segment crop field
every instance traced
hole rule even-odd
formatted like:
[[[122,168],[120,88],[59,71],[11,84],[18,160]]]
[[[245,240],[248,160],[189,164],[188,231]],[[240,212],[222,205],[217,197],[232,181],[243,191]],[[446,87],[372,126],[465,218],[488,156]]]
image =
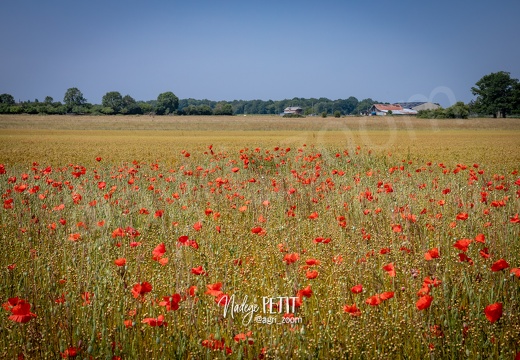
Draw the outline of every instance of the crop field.
[[[0,358],[50,359],[65,358],[92,359],[319,359],[336,358],[369,359],[519,359],[520,353],[520,125],[519,119],[422,120],[411,118],[321,118],[287,119],[265,116],[217,117],[166,117],[0,116],[0,245],[0,303]]]

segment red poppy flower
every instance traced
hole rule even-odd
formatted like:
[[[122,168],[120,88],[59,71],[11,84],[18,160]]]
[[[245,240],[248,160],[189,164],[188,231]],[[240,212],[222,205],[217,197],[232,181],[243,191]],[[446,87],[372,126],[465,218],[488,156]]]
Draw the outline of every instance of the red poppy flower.
[[[486,247],[482,249],[479,252],[479,253],[484,259],[488,259],[490,257],[489,248]]]
[[[418,301],[416,303],[416,308],[419,310],[423,310],[429,308],[433,300],[433,297],[429,295],[425,295],[421,297],[420,297]]]
[[[363,290],[363,286],[360,284],[353,286],[350,290],[352,291],[350,292],[357,294],[362,292]]]
[[[343,263],[344,259],[342,255],[337,255],[332,258],[332,262],[338,265],[342,263]]]
[[[463,212],[462,212],[458,214],[457,213],[456,219],[462,221],[467,220],[468,218],[468,214]]]
[[[119,258],[115,260],[114,261],[115,265],[120,266],[124,266],[126,263],[126,258]]]
[[[3,304],[4,309],[11,312],[12,315],[9,316],[9,320],[20,323],[26,323],[32,319],[32,318],[37,317],[34,313],[30,312],[31,305],[24,300],[17,297],[13,298],[9,298],[7,303]]]
[[[146,318],[142,320],[142,323],[146,323],[150,325],[152,327],[158,327],[167,326],[167,322],[164,321],[164,316],[162,315],[160,315],[156,318]]]
[[[472,241],[473,240],[467,239],[460,239],[462,240],[458,240],[453,246],[458,249],[464,252],[466,252],[467,251],[469,246]]]
[[[475,241],[478,242],[485,243],[485,235],[483,234],[478,234],[477,236],[476,234]]]
[[[316,265],[320,265],[320,261],[312,258],[311,259],[307,259],[306,262],[307,265],[312,266]]]
[[[251,231],[253,234],[264,235],[266,234],[266,230],[261,227],[255,227],[251,229]]]
[[[234,337],[234,341],[238,343],[239,342],[248,340],[247,341],[249,345],[250,345],[254,344],[254,340],[252,338],[252,331],[248,331],[247,333],[242,333],[238,334]]]
[[[484,312],[487,319],[492,323],[497,322],[495,321],[499,320],[502,315],[503,310],[503,306],[502,303],[498,302],[487,306],[485,307]]]
[[[162,243],[158,245],[157,245],[152,252],[153,260],[157,261],[164,255],[166,251],[165,245],[166,244]]]
[[[207,273],[203,270],[202,266],[199,266],[191,269],[191,273],[197,275],[203,275]]]
[[[193,229],[196,231],[200,231],[202,228],[202,224],[201,222],[197,222],[193,225]]]
[[[512,274],[518,278],[520,278],[520,268],[512,268],[510,272]]]
[[[64,352],[60,353],[63,359],[74,358],[78,355],[79,355],[79,349],[75,347],[68,347]]]
[[[311,213],[308,217],[308,219],[309,219],[313,220],[318,218],[319,216],[317,212],[315,212]]]
[[[504,259],[500,259],[494,263],[491,268],[491,270],[495,272],[500,271],[509,267],[509,265]]]
[[[396,233],[398,233],[402,232],[402,226],[399,224],[394,224],[390,225],[392,226],[392,231]]]
[[[81,237],[80,233],[73,233],[69,235],[68,240],[71,241],[75,242],[79,240]]]
[[[170,296],[164,297],[163,296],[163,301],[162,301],[158,304],[161,306],[165,306],[167,311],[174,311],[178,309],[179,308],[179,304],[181,300],[181,296],[177,293]]]
[[[85,292],[81,294],[82,300],[83,298],[83,304],[81,305],[85,306],[91,304],[91,300],[94,295],[93,293]]]
[[[218,283],[206,285],[207,289],[208,290],[204,293],[213,296],[217,296],[223,293],[222,292],[221,290],[222,288],[222,284],[223,283],[219,282]]]
[[[195,286],[190,286],[187,290],[188,295],[192,297],[194,297],[196,293],[197,287]]]
[[[380,296],[376,294],[377,295],[374,295],[365,300],[365,303],[372,306],[376,306],[380,304],[381,302]]]
[[[127,226],[125,230],[126,234],[131,238],[129,239],[133,239],[142,234],[131,226]]]
[[[438,258],[440,257],[438,248],[432,248],[426,252],[424,256],[425,260],[429,261],[433,259]]]
[[[164,210],[157,210],[154,215],[155,218],[161,218],[163,216],[164,212]]]
[[[297,253],[293,253],[289,254],[286,254],[284,257],[283,261],[286,262],[287,265],[291,264],[299,260],[299,254]]]
[[[126,234],[124,229],[120,227],[117,227],[112,233],[112,238],[120,237],[124,237],[125,235]]]
[[[312,296],[313,292],[311,289],[311,287],[310,285],[305,288],[301,290],[298,291],[297,296],[300,297],[305,297],[310,298]]]
[[[202,342],[202,346],[212,350],[219,351],[225,351],[227,355],[233,354],[232,353],[232,349],[229,347],[225,346],[225,344],[224,340],[220,340],[214,339],[214,338],[213,334],[211,334],[209,339],[203,340]]]
[[[380,299],[383,301],[390,299],[394,297],[394,292],[384,292],[379,295]]]
[[[513,223],[520,223],[520,220],[519,213],[517,213],[513,216],[515,217],[510,218],[510,222]]]
[[[396,275],[395,269],[393,263],[391,263],[384,266],[383,265],[383,270],[385,270],[388,274],[389,276],[393,277],[397,276]]]
[[[354,305],[346,305],[343,307],[343,311],[350,314],[351,316],[356,317],[361,315],[361,313],[360,309],[357,308],[356,304],[352,304]]]
[[[306,272],[306,275],[307,279],[313,279],[317,278],[319,274],[318,271],[312,270],[310,270]]]
[[[152,286],[150,283],[146,282],[142,282],[141,284],[135,284],[133,287],[132,291],[131,291],[134,298],[143,297],[146,293],[151,292],[152,288]]]
[[[214,301],[220,306],[225,306],[229,303],[230,299],[229,295],[222,293],[217,296],[215,296]]]
[[[441,283],[442,285],[442,281],[436,278],[433,278],[433,279],[428,276],[423,281],[423,286],[429,286],[438,287]]]

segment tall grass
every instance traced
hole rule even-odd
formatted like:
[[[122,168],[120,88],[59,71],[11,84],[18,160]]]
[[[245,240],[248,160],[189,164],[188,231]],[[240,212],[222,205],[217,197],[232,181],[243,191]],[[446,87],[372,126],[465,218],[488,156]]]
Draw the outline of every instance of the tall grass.
[[[439,358],[512,359],[520,350],[520,280],[514,269],[520,267],[519,180],[517,169],[511,166],[498,173],[481,164],[463,164],[455,161],[433,162],[416,152],[409,157],[376,153],[362,147],[257,147],[234,149],[224,145],[187,147],[164,161],[107,162],[105,158],[58,167],[18,162],[4,166],[0,178],[3,207],[0,212],[2,273],[0,291],[2,304],[16,296],[27,301],[36,317],[23,324],[11,320],[12,309],[7,303],[0,321],[0,357],[50,358],[71,357],[77,352],[80,358],[212,359],[217,358]],[[282,320],[283,314],[264,314],[261,308],[263,297],[296,297],[301,304],[293,314],[302,323],[271,325],[246,321],[244,313],[236,312],[232,318],[215,300],[223,294],[261,306],[256,315]],[[486,306],[501,302],[503,313],[492,323],[485,315]],[[178,309],[169,311],[163,302],[174,294],[180,294]],[[417,301],[427,293],[434,298],[429,307],[419,310]],[[221,294],[206,294],[209,285],[221,283]],[[502,258],[509,267],[493,272],[492,266]],[[150,283],[152,291],[139,293],[136,284]],[[436,247],[440,256],[427,260],[425,254]],[[466,250],[453,246],[462,239],[470,240]],[[354,303],[360,311],[355,315],[344,310]],[[360,294],[350,291],[357,284],[363,285]],[[394,265],[395,277],[382,268]],[[309,280],[308,271],[317,271],[318,276]],[[393,297],[381,300],[382,293],[393,293]],[[125,258],[126,264],[118,266],[114,260]],[[366,303],[370,299],[379,299],[377,306]],[[283,260],[295,253],[297,261]],[[166,252],[155,250],[162,242]],[[196,275],[199,265],[204,273]]]

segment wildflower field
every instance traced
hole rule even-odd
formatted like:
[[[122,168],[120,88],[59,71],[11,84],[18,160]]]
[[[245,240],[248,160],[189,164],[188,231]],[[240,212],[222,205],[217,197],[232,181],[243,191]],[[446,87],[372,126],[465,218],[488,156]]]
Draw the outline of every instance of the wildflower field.
[[[434,123],[416,119],[283,119],[272,117],[193,118],[0,116],[0,238],[0,303],[0,359],[218,359],[358,358],[365,359],[519,359],[520,347],[520,120],[497,119],[445,120]]]

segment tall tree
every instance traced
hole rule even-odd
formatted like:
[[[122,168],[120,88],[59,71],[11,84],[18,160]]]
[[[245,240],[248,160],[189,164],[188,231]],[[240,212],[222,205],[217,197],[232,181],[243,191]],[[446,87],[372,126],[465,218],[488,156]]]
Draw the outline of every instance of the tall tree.
[[[493,73],[484,76],[475,84],[476,86],[471,88],[473,95],[478,96],[473,106],[477,112],[495,117],[501,117],[505,118],[517,105],[519,101],[517,87],[518,89],[518,79],[511,78],[509,72],[499,71],[501,72]]]
[[[70,111],[76,106],[80,106],[85,104],[86,103],[86,99],[84,98],[82,93],[78,88],[74,87],[75,88],[69,88],[66,92],[64,96],[64,102],[66,106],[68,111]]]
[[[108,92],[103,96],[102,101],[102,106],[112,108],[115,113],[121,112],[120,111],[123,106],[123,98],[121,94],[119,92],[115,91],[110,91],[112,92]]]
[[[179,104],[179,100],[177,96],[171,92],[160,93],[157,99],[156,108],[156,114],[161,115],[174,113],[177,109]]]
[[[0,102],[1,104],[14,105],[15,103],[14,97],[12,95],[5,93],[0,95]]]

